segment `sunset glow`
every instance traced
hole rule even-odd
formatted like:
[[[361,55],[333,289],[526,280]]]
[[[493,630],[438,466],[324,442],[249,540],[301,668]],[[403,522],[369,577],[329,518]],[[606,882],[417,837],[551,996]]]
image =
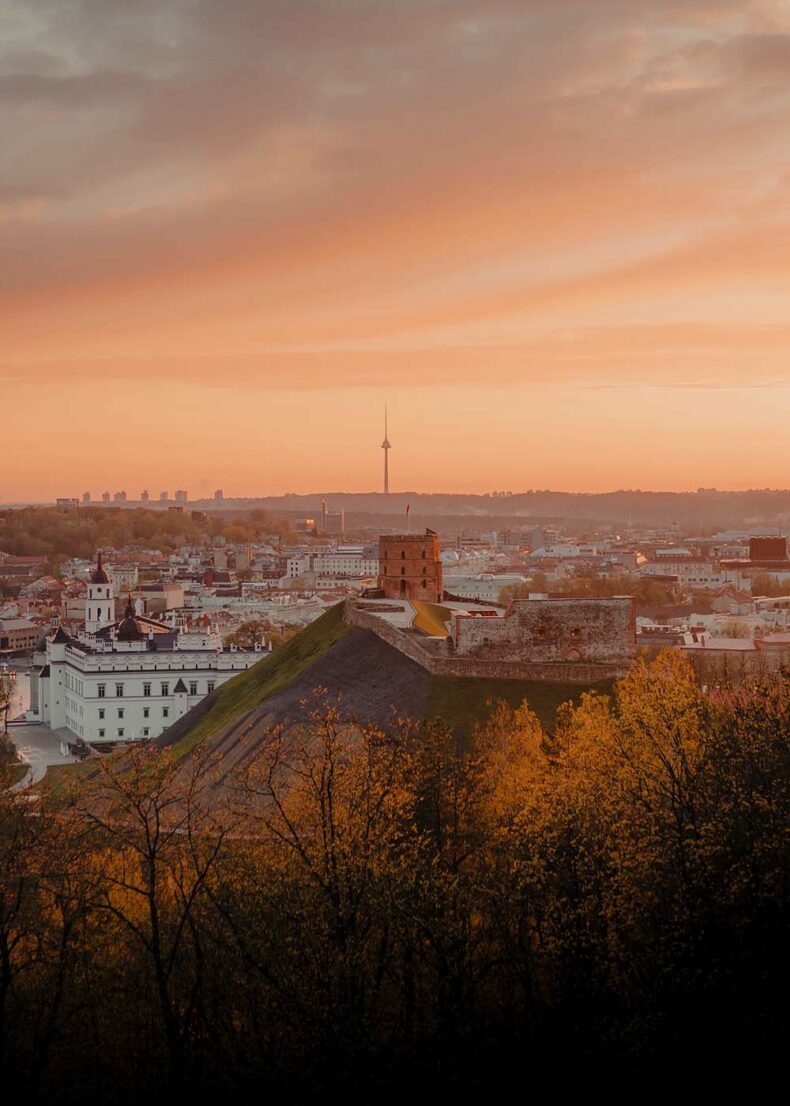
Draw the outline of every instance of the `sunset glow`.
[[[378,488],[384,400],[389,401],[392,490],[584,489],[788,486],[790,442],[786,429],[790,380],[790,11],[783,0],[328,0],[301,2],[122,0],[9,0],[0,13],[0,359],[6,451],[25,461],[1,472],[0,502],[148,487],[243,495]]]

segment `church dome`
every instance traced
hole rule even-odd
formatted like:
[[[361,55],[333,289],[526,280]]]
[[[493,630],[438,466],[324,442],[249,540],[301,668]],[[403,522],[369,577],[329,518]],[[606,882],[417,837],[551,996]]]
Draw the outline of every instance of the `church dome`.
[[[91,577],[91,584],[109,584],[110,582],[109,577],[102,563],[102,556],[101,551],[98,551],[97,563]]]
[[[124,617],[118,624],[116,637],[118,641],[132,641],[141,640],[145,635],[144,631],[135,615],[132,607],[131,598],[128,599],[126,607]]]

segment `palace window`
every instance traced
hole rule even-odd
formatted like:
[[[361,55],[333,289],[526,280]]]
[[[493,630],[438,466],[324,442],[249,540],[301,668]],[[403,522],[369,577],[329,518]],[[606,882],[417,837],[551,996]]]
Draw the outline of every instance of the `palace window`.
[[[116,697],[123,697],[124,691],[124,683],[116,683],[115,688]]]
[[[103,698],[105,697],[106,690],[106,686],[103,682],[97,685],[97,689],[98,697]]]
[[[151,685],[150,681],[143,684],[143,693],[145,697],[150,697],[151,693]]]
[[[165,718],[169,717],[169,708],[167,707],[163,707],[163,712],[162,710],[163,716]]]
[[[169,692],[169,682],[161,682],[161,695],[164,697],[168,696]]]
[[[150,714],[150,708],[146,707],[143,711],[144,718],[148,718]]]
[[[207,684],[207,692],[210,693],[214,691],[215,689],[215,682],[213,681],[208,681]]]
[[[123,737],[124,735],[124,728],[122,727],[118,729],[118,737]]]
[[[105,735],[105,729],[101,728],[98,731],[98,736],[102,739]]]
[[[195,696],[198,694],[198,686],[197,681],[190,681],[190,695]]]
[[[105,710],[103,709],[99,709],[98,713],[99,719],[104,719],[105,715]]]
[[[124,717],[124,708],[119,708],[118,711],[118,718],[121,719]]]

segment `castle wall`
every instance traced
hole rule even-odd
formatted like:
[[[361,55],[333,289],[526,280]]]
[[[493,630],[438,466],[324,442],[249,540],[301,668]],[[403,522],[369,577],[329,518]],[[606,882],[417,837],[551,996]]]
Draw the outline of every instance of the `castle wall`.
[[[573,662],[620,664],[629,662],[636,654],[634,602],[630,597],[593,599],[549,599],[515,600],[502,618],[487,619],[461,614],[455,615],[453,630],[455,653],[458,657],[476,657],[485,661],[514,661],[543,664]]]
[[[629,653],[617,661],[593,660],[551,660],[545,657],[528,659],[514,651],[509,654],[487,655],[482,651],[478,654],[456,655],[450,642],[427,641],[418,634],[402,630],[373,613],[367,611],[352,600],[345,603],[343,617],[348,624],[371,631],[436,676],[533,680],[588,684],[625,674],[633,653]],[[479,623],[493,624],[503,619],[475,619]]]

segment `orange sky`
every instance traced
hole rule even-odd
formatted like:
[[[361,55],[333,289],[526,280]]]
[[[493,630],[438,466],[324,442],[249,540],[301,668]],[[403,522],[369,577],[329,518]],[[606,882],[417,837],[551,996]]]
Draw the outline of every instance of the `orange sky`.
[[[380,484],[382,405],[391,404],[392,487],[427,491],[790,486],[790,5],[784,0],[425,0],[135,0],[8,0],[0,12],[0,385],[4,414],[0,501],[185,487],[194,495],[373,489]]]

